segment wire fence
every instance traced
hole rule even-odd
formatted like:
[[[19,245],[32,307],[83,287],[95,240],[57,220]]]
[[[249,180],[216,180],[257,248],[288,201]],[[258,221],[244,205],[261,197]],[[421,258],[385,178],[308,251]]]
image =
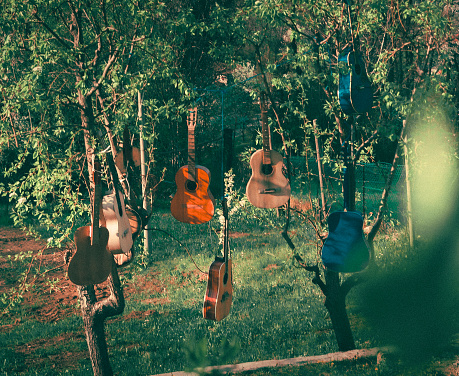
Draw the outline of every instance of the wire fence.
[[[376,213],[379,207],[381,199],[392,165],[384,162],[379,162],[375,163],[360,163],[356,165],[355,173],[356,185],[356,209],[368,216],[371,217],[372,213]],[[306,176],[307,178],[297,179],[296,185],[301,185],[297,191],[300,191],[302,195],[317,199],[320,197],[319,174],[317,160],[314,158],[292,157],[291,161],[293,169],[293,179]],[[404,216],[405,200],[405,177],[403,165],[397,165],[395,171],[387,204],[388,213],[392,218],[402,221]],[[324,188],[328,206],[337,211],[343,207],[342,190],[342,184],[343,176],[339,171],[335,171],[330,164],[323,164],[323,170]]]

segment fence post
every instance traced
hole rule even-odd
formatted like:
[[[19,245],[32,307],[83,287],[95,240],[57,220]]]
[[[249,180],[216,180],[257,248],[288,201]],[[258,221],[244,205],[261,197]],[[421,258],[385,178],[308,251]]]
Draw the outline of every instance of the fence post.
[[[142,188],[143,208],[148,211],[149,209],[149,202],[146,190],[147,184],[147,173],[145,153],[145,146],[143,136],[143,128],[144,122],[143,113],[142,96],[140,91],[138,91],[138,116],[140,132],[140,147],[141,169],[141,182]],[[148,230],[150,224],[146,224],[144,232],[144,247],[148,255],[150,255],[151,247],[150,234]]]
[[[403,129],[405,130],[402,141],[404,145],[404,156],[405,168],[407,199],[407,216],[409,236],[409,240],[410,248],[413,248],[414,244],[414,231],[412,217],[412,211],[411,188],[411,182],[409,164],[408,148],[407,144],[408,140],[406,129],[406,120],[403,120]]]

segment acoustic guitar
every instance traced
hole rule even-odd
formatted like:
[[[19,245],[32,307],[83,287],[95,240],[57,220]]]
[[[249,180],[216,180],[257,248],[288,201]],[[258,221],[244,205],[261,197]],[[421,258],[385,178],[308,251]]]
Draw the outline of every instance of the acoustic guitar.
[[[207,287],[203,307],[203,317],[206,319],[219,321],[226,317],[230,312],[232,301],[232,263],[229,254],[229,240],[228,211],[226,199],[222,200],[223,214],[225,218],[223,231],[224,231],[223,243],[224,257],[216,257],[215,261],[210,265],[209,271]]]
[[[192,224],[201,224],[210,221],[214,214],[214,199],[209,189],[210,181],[210,171],[205,167],[199,165],[195,165],[195,137],[194,132],[196,124],[197,107],[190,110],[187,120],[188,134],[188,165],[182,166],[176,174],[175,179],[177,190],[171,202],[170,210],[174,218],[182,222]]]
[[[365,269],[369,262],[370,258],[370,252],[363,233],[363,217],[359,212],[353,211],[337,211],[330,214],[327,220],[328,224],[329,232],[322,249],[322,261],[325,267],[333,271],[345,273],[357,272]]]
[[[363,217],[361,213],[353,210],[355,205],[351,203],[351,191],[350,187],[351,183],[351,168],[353,172],[352,162],[348,162],[349,144],[345,148],[344,162],[346,166],[344,174],[343,185],[344,211],[337,211],[330,214],[327,220],[329,232],[322,249],[322,261],[325,267],[333,271],[347,273],[358,272],[366,268],[370,260],[370,251],[363,232]]]
[[[104,227],[99,227],[99,221],[101,198],[101,168],[100,163],[96,161],[94,164],[94,181],[95,185],[92,215],[92,226],[84,226],[77,229],[74,235],[74,240],[76,244],[77,250],[75,254],[70,261],[68,269],[68,275],[70,280],[77,285],[85,286],[98,284],[104,282],[108,277],[112,270],[113,258],[112,254],[108,251],[107,246],[109,235],[109,231]]]
[[[338,97],[340,106],[343,112],[348,115],[368,112],[371,109],[373,101],[373,93],[370,81],[367,75],[365,65],[359,53],[357,53],[350,47],[341,53],[338,59],[339,75]]]
[[[133,243],[131,225],[128,217],[126,211],[123,194],[119,191],[119,179],[111,153],[106,154],[106,159],[109,167],[113,188],[113,193],[104,196],[102,203],[103,216],[105,220],[105,225],[109,232],[108,249],[114,254],[123,253],[129,257],[132,256],[131,250]]]
[[[251,156],[250,163],[252,174],[248,182],[246,189],[246,194],[249,201],[252,205],[261,208],[275,208],[286,204],[290,197],[291,190],[289,181],[285,176],[283,172],[283,157],[276,151],[271,149],[271,144],[269,127],[267,119],[267,112],[265,99],[266,93],[262,92],[260,98],[261,117],[262,129],[263,145],[262,149],[258,150]]]

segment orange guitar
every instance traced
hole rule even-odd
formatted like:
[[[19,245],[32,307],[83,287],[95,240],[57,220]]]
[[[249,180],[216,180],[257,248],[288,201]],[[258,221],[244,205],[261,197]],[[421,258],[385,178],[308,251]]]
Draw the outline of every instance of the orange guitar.
[[[228,210],[225,198],[222,203],[224,217],[225,217],[223,245],[224,251],[224,257],[216,257],[215,261],[210,266],[206,293],[203,306],[203,317],[207,319],[219,321],[226,317],[230,312],[232,301],[232,265],[230,257],[229,259],[228,216]]]
[[[283,175],[283,158],[277,151],[271,150],[270,133],[267,118],[267,113],[265,101],[266,93],[262,92],[260,98],[263,144],[263,148],[255,152],[252,156],[250,162],[252,173],[246,188],[246,194],[250,203],[259,208],[275,208],[286,204],[290,196],[291,190],[289,180]]]
[[[68,269],[68,275],[70,280],[74,283],[82,286],[99,284],[105,281],[108,277],[112,270],[113,256],[107,249],[107,245],[109,237],[109,231],[104,227],[99,227],[99,218],[101,199],[101,182],[100,174],[101,168],[99,162],[94,162],[94,180],[95,186],[92,216],[92,226],[84,226],[77,229],[74,235],[74,239],[77,247],[77,251],[70,261]]]
[[[190,111],[187,121],[188,131],[188,165],[182,166],[176,174],[175,180],[177,187],[177,191],[171,202],[171,212],[175,219],[190,224],[201,224],[207,222],[213,217],[214,211],[214,198],[209,190],[210,180],[210,172],[206,167],[195,165],[195,142],[194,131],[196,124],[196,115],[197,109],[195,108]]]

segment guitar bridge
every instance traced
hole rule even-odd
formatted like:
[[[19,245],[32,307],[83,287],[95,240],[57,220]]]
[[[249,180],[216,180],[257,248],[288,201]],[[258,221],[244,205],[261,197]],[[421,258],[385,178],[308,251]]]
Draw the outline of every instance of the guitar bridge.
[[[279,190],[275,188],[266,188],[268,189],[260,190],[259,190],[258,194],[270,194],[275,193]]]

